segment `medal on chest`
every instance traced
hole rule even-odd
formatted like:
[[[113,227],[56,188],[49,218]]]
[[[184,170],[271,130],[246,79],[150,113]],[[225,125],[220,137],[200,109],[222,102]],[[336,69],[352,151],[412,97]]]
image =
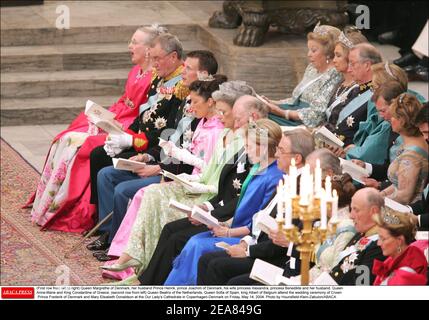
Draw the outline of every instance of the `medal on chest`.
[[[175,91],[175,86],[171,87],[159,86],[161,87],[157,88],[158,96],[158,101],[164,99],[171,100],[172,97]]]

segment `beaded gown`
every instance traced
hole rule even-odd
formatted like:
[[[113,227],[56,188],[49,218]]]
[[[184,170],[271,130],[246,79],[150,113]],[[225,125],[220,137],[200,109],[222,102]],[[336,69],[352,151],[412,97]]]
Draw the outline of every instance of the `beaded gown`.
[[[292,93],[292,97],[284,100],[284,103],[279,105],[283,110],[297,110],[301,120],[300,122],[291,121],[273,114],[269,114],[269,118],[282,126],[296,126],[300,124],[303,124],[308,127],[315,127],[321,124],[325,119],[325,112],[328,106],[330,100],[336,89],[343,79],[342,74],[338,72],[335,68],[331,68],[320,74],[312,64],[309,64],[306,69],[302,80],[295,88]]]

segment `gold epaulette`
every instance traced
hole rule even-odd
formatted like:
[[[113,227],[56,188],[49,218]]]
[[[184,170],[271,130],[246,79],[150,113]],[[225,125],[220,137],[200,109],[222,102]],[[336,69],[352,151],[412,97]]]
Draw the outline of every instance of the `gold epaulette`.
[[[188,87],[183,84],[183,80],[181,80],[176,84],[174,94],[178,99],[183,100],[189,95],[190,91]]]
[[[158,76],[158,75],[155,68],[152,68],[152,75],[151,82],[153,82]]]

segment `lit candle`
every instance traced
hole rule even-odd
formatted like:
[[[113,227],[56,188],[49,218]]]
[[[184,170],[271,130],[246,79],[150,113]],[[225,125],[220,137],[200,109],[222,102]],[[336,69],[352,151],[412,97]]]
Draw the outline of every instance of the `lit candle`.
[[[333,192],[332,207],[332,218],[331,218],[333,222],[337,222],[338,220],[338,197],[337,192],[334,188]]]
[[[320,165],[320,159],[318,159],[316,160],[315,177],[315,192],[316,196],[320,197],[319,193],[322,186],[322,171]]]
[[[291,165],[289,169],[289,181],[291,196],[294,197],[297,195],[297,176],[298,176],[297,172],[297,168],[295,165],[295,159],[292,159],[291,161]]]
[[[313,176],[314,175],[310,174],[308,180],[308,189],[307,193],[311,201],[312,197],[313,199],[314,193],[313,195],[314,189]]]
[[[282,189],[283,182],[281,179],[277,188],[277,209],[276,220],[278,221],[282,221],[283,219],[284,208],[283,207],[283,187]]]
[[[301,175],[300,178],[300,198],[299,205],[304,206],[305,206],[309,205],[308,196],[308,176],[306,170],[304,170]]]
[[[325,180],[325,185],[326,197],[328,201],[330,200],[332,196],[332,192],[331,177],[329,176],[327,176]]]
[[[322,190],[321,195],[320,204],[321,216],[320,214],[321,219],[321,221],[320,219],[321,224],[320,228],[324,230],[328,229],[327,228],[327,202],[326,204],[327,198],[327,196]]]
[[[292,200],[290,197],[286,197],[286,201],[285,206],[286,206],[285,217],[285,228],[288,229],[292,228]]]

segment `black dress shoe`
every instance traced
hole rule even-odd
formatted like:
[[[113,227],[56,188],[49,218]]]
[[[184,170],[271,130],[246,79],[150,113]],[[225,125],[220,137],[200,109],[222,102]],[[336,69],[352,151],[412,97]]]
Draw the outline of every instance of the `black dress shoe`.
[[[108,250],[103,250],[105,251],[98,251],[93,253],[93,256],[99,261],[104,262],[109,261],[115,259],[115,258],[108,256]]]
[[[428,82],[429,75],[428,74],[428,68],[424,66],[418,65],[410,72],[407,72],[409,81],[419,81]]]
[[[406,54],[397,59],[393,61],[394,64],[400,67],[404,67],[410,65],[412,65],[418,63],[419,59],[415,54],[411,53],[406,53]]]
[[[400,33],[399,30],[394,30],[392,31],[384,32],[378,36],[378,41],[382,44],[392,44],[399,40]]]
[[[402,69],[407,73],[410,74],[410,73],[414,73],[416,69],[417,68],[421,65],[418,64],[411,64],[413,65],[408,65],[403,67]]]
[[[86,246],[88,250],[95,251],[104,250],[108,248],[109,247],[108,240],[109,234],[107,233],[105,233],[102,235],[96,240],[92,242]]]

